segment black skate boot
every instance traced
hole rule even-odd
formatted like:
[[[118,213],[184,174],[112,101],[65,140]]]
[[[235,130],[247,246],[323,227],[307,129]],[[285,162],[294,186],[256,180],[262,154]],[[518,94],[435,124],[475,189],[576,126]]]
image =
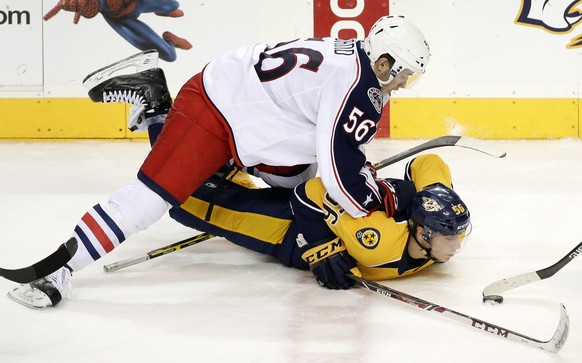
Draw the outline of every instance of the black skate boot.
[[[172,100],[163,70],[157,67],[158,54],[157,50],[146,50],[106,66],[91,73],[83,81],[83,85],[89,90],[88,94],[92,101],[105,103],[116,102],[124,102],[132,105],[128,119],[128,128],[133,132],[147,131],[152,124],[163,124],[172,104]]]
[[[88,94],[92,101],[105,103],[114,102],[123,102],[138,106],[143,105],[146,113],[150,110],[156,109],[157,110],[169,109],[173,103],[167,85],[164,73],[161,68],[152,68],[133,74],[115,76],[97,85],[90,89]]]

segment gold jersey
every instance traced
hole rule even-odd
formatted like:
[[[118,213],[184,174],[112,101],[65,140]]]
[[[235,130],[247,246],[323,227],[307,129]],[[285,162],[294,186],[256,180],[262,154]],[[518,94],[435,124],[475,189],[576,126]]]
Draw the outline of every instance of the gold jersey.
[[[412,274],[431,265],[433,261],[426,259],[417,260],[410,257],[407,251],[409,240],[408,222],[406,218],[388,218],[384,211],[376,211],[365,217],[353,218],[340,207],[327,193],[320,179],[316,178],[307,182],[305,189],[308,198],[324,211],[327,226],[343,241],[349,254],[355,259],[364,278],[374,280],[383,280]],[[441,158],[433,154],[428,154],[417,157],[407,166],[407,175],[415,184],[417,191],[431,184],[440,183],[452,189],[452,184],[450,170]]]

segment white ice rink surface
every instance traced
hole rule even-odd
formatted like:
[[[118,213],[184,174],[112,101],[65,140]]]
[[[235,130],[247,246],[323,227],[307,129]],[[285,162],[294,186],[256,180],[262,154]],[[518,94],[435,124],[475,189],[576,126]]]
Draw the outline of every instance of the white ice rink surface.
[[[73,277],[73,299],[53,308],[37,311],[18,305],[3,295],[16,284],[0,278],[0,362],[350,362],[522,362],[533,363],[582,362],[582,258],[574,260],[553,277],[507,292],[503,305],[493,306],[481,303],[482,290],[491,281],[551,266],[582,240],[582,142],[578,140],[551,141],[491,141],[509,153],[503,160],[458,147],[434,149],[451,167],[454,185],[472,212],[474,231],[463,251],[446,264],[432,267],[414,276],[380,283],[500,326],[542,340],[549,340],[558,324],[560,302],[564,302],[570,317],[570,335],[560,353],[553,354],[495,336],[438,315],[360,288],[344,291],[329,291],[317,286],[310,273],[289,269],[264,256],[241,248],[219,238],[113,273],[104,273],[102,265],[143,253],[193,235],[193,231],[166,217],[148,230],[129,238],[122,246]],[[48,255],[70,236],[73,227],[88,208],[107,198],[111,192],[133,178],[150,147],[146,142],[87,141],[83,142],[0,142],[0,267],[10,268],[24,267]],[[369,160],[378,161],[424,141],[379,141],[368,146]],[[402,177],[404,161],[381,170],[380,176]]]

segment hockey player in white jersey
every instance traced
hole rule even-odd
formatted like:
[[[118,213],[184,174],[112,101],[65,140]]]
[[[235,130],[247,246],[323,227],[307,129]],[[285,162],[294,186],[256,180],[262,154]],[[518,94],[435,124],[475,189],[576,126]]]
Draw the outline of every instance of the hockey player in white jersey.
[[[396,186],[374,179],[367,165],[363,147],[374,138],[383,108],[393,91],[410,85],[425,72],[430,56],[429,46],[421,32],[402,16],[384,16],[377,21],[364,41],[327,38],[298,39],[272,47],[261,43],[233,50],[212,61],[182,87],[170,109],[159,137],[140,169],[136,179],[113,193],[107,202],[97,204],[82,217],[71,235],[78,241],[78,249],[67,265],[49,276],[12,292],[12,298],[29,305],[55,305],[60,300],[70,281],[69,271],[78,271],[107,254],[131,235],[149,227],[161,218],[172,206],[179,207],[207,179],[231,159],[240,167],[248,167],[277,176],[301,176],[295,183],[314,177],[312,165],[317,164],[323,184],[330,195],[353,217],[363,217],[377,210],[384,210],[389,218],[399,211]],[[153,120],[168,110],[169,93],[149,91],[164,77],[160,68],[152,68],[127,76],[111,76],[94,85],[88,94],[96,102],[140,100],[146,120],[151,115]],[[126,98],[109,96],[124,94]]]

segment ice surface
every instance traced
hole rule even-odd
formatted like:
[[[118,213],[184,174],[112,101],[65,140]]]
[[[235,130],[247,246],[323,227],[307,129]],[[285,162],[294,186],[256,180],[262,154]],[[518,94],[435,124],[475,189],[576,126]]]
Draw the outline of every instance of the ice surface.
[[[542,340],[549,340],[558,322],[560,301],[567,305],[571,326],[569,339],[558,354],[549,353],[478,331],[471,327],[360,288],[344,291],[329,291],[317,286],[309,272],[296,271],[279,265],[272,260],[218,238],[114,273],[103,273],[102,265],[134,256],[193,235],[193,231],[166,217],[149,229],[128,239],[121,247],[74,276],[73,299],[53,308],[35,312],[0,296],[0,362],[436,362],[580,362],[582,355],[582,258],[573,261],[553,277],[507,292],[503,304],[495,307],[481,302],[481,290],[492,281],[552,265],[580,242],[582,194],[582,142],[578,140],[547,141],[492,141],[509,153],[503,160],[462,148],[434,149],[450,164],[456,189],[471,209],[474,227],[472,236],[462,252],[446,264],[430,268],[409,278],[381,282],[398,290]],[[55,250],[69,235],[83,212],[132,179],[150,147],[144,142],[78,141],[74,142],[0,142],[0,267],[9,268],[25,267]],[[425,141],[383,140],[374,142],[367,148],[370,160],[375,162]],[[405,161],[381,170],[380,176],[401,177]],[[0,288],[2,295],[16,284],[0,278]]]

